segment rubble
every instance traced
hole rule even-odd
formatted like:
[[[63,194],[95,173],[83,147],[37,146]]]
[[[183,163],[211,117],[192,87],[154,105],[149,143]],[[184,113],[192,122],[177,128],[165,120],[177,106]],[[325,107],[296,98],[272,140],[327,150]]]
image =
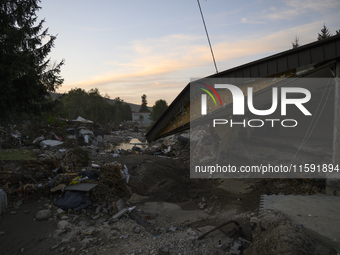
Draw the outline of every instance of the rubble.
[[[251,242],[250,232],[243,236],[239,232],[240,225],[246,233],[251,228],[269,232],[272,226],[258,215],[246,216],[248,212],[258,206],[259,194],[267,193],[292,192],[308,193],[323,192],[324,188],[320,183],[304,183],[294,180],[256,180],[250,183],[240,180],[235,181],[236,186],[246,189],[247,192],[232,192],[229,180],[224,183],[229,189],[223,189],[220,181],[204,180],[190,180],[187,165],[190,159],[189,140],[188,132],[164,138],[147,145],[142,131],[136,124],[126,123],[108,130],[95,123],[78,118],[76,121],[60,120],[62,124],[36,127],[31,123],[10,128],[13,134],[21,133],[20,140],[18,135],[8,140],[5,136],[1,136],[1,140],[14,146],[19,154],[23,154],[24,149],[35,153],[27,160],[0,160],[0,210],[4,212],[2,217],[9,217],[21,219],[31,227],[32,237],[28,238],[30,242],[19,246],[27,253],[38,254],[33,247],[45,239],[48,248],[43,250],[45,254],[71,253],[80,254],[227,254],[244,254]],[[214,229],[230,219],[239,222],[237,231],[221,228],[202,238],[202,235]],[[8,228],[4,232],[0,224],[1,238],[6,236],[9,227],[5,224]],[[6,246],[3,252],[13,251],[14,247]],[[35,231],[36,223],[44,226]],[[6,204],[2,194],[6,194],[8,205]],[[254,250],[259,248],[252,243]],[[157,209],[151,211],[152,206]]]

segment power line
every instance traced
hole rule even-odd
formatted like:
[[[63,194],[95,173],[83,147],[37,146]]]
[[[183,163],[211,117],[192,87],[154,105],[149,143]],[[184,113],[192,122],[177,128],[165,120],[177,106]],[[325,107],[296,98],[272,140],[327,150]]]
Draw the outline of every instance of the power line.
[[[214,64],[215,65],[216,73],[218,73],[217,67],[213,52],[211,44],[208,33],[204,19],[201,7],[199,1],[200,0],[197,0],[201,15],[204,26],[206,33],[207,37],[211,52]]]

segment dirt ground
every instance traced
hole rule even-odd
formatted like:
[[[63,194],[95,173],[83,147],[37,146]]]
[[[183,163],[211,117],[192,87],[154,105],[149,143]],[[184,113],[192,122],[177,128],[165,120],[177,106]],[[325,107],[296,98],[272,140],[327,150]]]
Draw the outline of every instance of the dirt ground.
[[[328,243],[322,240],[318,242],[314,253],[309,253],[316,241],[301,229],[297,231],[287,218],[281,217],[278,221],[286,223],[270,226],[265,230],[259,227],[259,219],[263,218],[259,211],[260,196],[264,194],[307,194],[324,193],[325,181],[316,180],[307,184],[303,180],[247,179],[190,179],[188,162],[177,159],[161,158],[149,155],[132,154],[116,158],[107,155],[97,156],[96,161],[103,163],[117,160],[126,165],[130,175],[129,185],[132,191],[123,197],[126,206],[137,206],[133,211],[142,222],[143,226],[126,215],[115,221],[106,209],[110,206],[102,201],[92,201],[92,205],[84,211],[80,212],[69,211],[61,212],[53,205],[56,199],[54,195],[43,197],[37,195],[25,201],[18,194],[8,197],[10,207],[1,218],[0,227],[0,255],[21,254],[189,254],[244,254],[243,250],[251,245],[246,254],[336,254],[335,250],[330,248]],[[285,246],[296,245],[301,247],[295,250],[294,246],[289,249],[278,249],[280,240],[285,234],[291,238],[304,236],[301,242],[291,244],[284,242]],[[199,240],[198,236],[232,219],[241,225],[237,228],[231,223]],[[41,221],[36,220],[36,213],[43,209],[51,210],[52,215],[49,219]],[[263,252],[259,247],[267,247],[266,240],[270,240],[272,251]],[[284,230],[274,230],[278,226]],[[237,244],[241,247],[236,251]],[[309,249],[303,249],[307,244]],[[134,199],[130,198],[134,193]]]

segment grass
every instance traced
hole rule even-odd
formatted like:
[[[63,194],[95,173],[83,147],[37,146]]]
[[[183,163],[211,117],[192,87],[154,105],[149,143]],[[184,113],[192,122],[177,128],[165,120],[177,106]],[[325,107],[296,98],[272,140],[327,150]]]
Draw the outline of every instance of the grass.
[[[0,149],[0,160],[7,160],[11,161],[20,160],[36,160],[36,155],[32,150],[22,149]]]

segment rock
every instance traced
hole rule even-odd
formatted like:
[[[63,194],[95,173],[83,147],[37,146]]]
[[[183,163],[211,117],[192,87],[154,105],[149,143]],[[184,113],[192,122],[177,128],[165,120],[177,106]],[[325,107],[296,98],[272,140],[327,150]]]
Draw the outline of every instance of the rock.
[[[67,243],[71,240],[69,238],[62,238],[61,243]]]
[[[230,253],[228,254],[233,255],[240,255],[241,253],[241,251],[239,250],[233,250],[228,252]]]
[[[64,228],[63,230],[61,229],[57,229],[54,233],[54,237],[56,237],[60,235],[61,234],[65,233],[65,232]]]
[[[86,238],[84,238],[81,242],[80,240],[81,246],[82,249],[88,248],[87,247],[90,242],[90,239]],[[93,240],[92,238],[91,240]]]
[[[23,203],[23,200],[20,200],[16,202],[16,206],[20,207],[19,206]]]
[[[96,224],[97,223],[93,220],[89,220],[88,223],[88,225],[92,226]]]
[[[54,245],[56,246],[51,247],[51,250],[56,250],[54,249],[58,248],[59,245]]]
[[[57,227],[60,229],[71,228],[72,226],[69,222],[65,220],[61,220],[60,222],[59,220]]]
[[[158,231],[161,232],[166,232],[166,228],[158,228]]]
[[[52,214],[51,210],[47,209],[48,210],[41,210],[37,212],[35,217],[36,217],[37,220],[44,220],[49,218],[53,215]]]
[[[69,250],[70,253],[74,253],[76,250],[76,248],[72,248]]]
[[[21,248],[20,252],[21,251],[22,254],[25,250],[25,248]]]
[[[209,234],[209,237],[219,240],[217,238],[221,239],[222,241],[225,237],[225,234],[218,229],[219,230],[216,230]],[[215,226],[211,226],[207,225],[208,226],[205,226],[197,228],[197,229],[200,233],[199,235],[203,234],[215,228]]]
[[[130,202],[128,203],[136,204],[138,203],[147,201],[150,198],[147,196],[142,196],[135,193],[134,193],[128,201]]]
[[[263,220],[260,220],[258,224],[259,226],[262,230],[266,230],[269,229],[269,224]]]
[[[158,251],[158,255],[169,255],[169,249],[168,249],[164,247],[160,247]]]
[[[59,208],[57,210],[58,215],[59,214],[65,213],[65,211],[63,209]]]
[[[68,218],[68,216],[63,216],[62,215],[61,220],[67,220]]]
[[[187,230],[187,233],[188,235],[196,237],[197,235],[197,233],[190,228]]]
[[[113,236],[117,236],[121,234],[116,230],[112,230],[114,231],[111,231],[111,233]]]
[[[278,189],[283,189],[281,188],[285,187],[286,184],[284,183],[274,182],[274,186]]]
[[[220,244],[222,245],[218,245],[218,248],[224,251],[227,251],[228,248],[227,247],[225,244]]]
[[[138,227],[136,227],[134,231],[135,233],[139,234],[141,231],[142,230]]]
[[[155,252],[156,251],[152,250],[151,249],[150,254],[154,254]]]
[[[59,249],[60,252],[64,252],[65,251],[65,247],[63,247]]]
[[[95,213],[96,215],[99,214],[102,208],[102,206],[100,205],[98,206],[97,207]]]
[[[100,216],[101,215],[93,215],[90,217],[94,220],[98,219]]]
[[[16,213],[16,211],[11,211],[10,213],[11,215],[15,215]]]
[[[199,203],[199,209],[205,209],[206,203]]]
[[[172,226],[169,228],[169,231],[173,231],[172,232],[176,231],[176,228]]]
[[[250,221],[250,224],[254,224],[252,225],[258,224],[258,218],[256,217],[251,217],[249,221]]]

